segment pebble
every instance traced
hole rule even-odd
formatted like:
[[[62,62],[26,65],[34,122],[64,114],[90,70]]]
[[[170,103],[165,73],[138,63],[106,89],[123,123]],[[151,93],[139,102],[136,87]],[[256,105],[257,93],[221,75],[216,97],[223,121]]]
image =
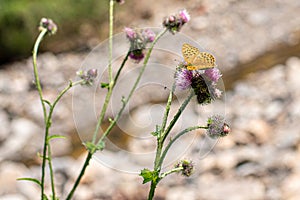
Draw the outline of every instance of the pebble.
[[[0,110],[0,141],[2,141],[6,139],[9,135],[10,131],[9,132],[10,128],[10,122],[7,115],[4,111]]]

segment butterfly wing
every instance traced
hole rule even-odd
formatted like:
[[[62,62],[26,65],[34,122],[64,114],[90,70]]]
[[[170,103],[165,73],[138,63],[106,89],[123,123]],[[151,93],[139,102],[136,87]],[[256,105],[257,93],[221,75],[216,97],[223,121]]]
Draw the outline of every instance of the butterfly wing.
[[[182,54],[184,58],[185,62],[187,62],[187,69],[190,70],[194,70],[203,69],[212,68],[216,66],[215,61],[215,59],[213,55],[209,53],[205,52],[200,52],[200,50],[198,48],[194,47],[189,44],[185,43],[182,47]]]
[[[182,50],[182,54],[184,58],[185,62],[187,62],[188,65],[193,64],[191,63],[195,60],[196,56],[200,53],[199,49],[190,45],[186,43],[184,45],[183,43]]]
[[[215,61],[215,59],[213,55],[209,53],[205,52],[199,52],[201,53],[197,54],[191,64],[192,64],[193,69],[205,69],[212,68],[216,66]]]

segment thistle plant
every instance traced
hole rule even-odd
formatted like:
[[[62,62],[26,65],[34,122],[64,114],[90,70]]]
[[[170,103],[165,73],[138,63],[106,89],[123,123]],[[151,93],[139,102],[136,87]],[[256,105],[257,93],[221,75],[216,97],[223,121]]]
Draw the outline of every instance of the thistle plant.
[[[76,190],[79,185],[82,178],[88,168],[90,161],[95,153],[105,149],[105,140],[122,115],[125,108],[135,92],[147,66],[154,46],[165,33],[169,32],[174,35],[180,31],[185,24],[189,22],[190,16],[186,10],[181,10],[177,13],[164,18],[162,24],[164,28],[160,33],[156,34],[150,29],[137,29],[126,27],[124,32],[129,44],[127,53],[120,65],[121,66],[113,66],[113,25],[114,7],[115,3],[122,4],[126,1],[109,0],[109,39],[108,58],[108,81],[100,84],[101,87],[106,90],[104,102],[101,108],[98,112],[97,123],[92,134],[92,139],[83,143],[87,150],[86,158],[76,179],[65,199],[68,200],[72,199]],[[167,100],[166,106],[161,124],[156,126],[154,131],[151,133],[156,139],[156,154],[153,169],[142,169],[140,175],[143,179],[143,183],[151,182],[148,199],[153,199],[157,185],[162,179],[171,174],[178,173],[188,177],[193,173],[194,167],[193,161],[185,159],[177,162],[171,170],[167,171],[163,171],[162,167],[167,154],[171,146],[184,135],[198,129],[206,129],[208,137],[217,138],[227,135],[230,131],[229,127],[222,116],[218,115],[210,117],[205,125],[196,125],[185,129],[177,133],[167,142],[166,138],[169,136],[179,118],[194,96],[200,105],[205,105],[211,103],[216,99],[221,97],[222,93],[217,87],[217,83],[221,77],[221,73],[215,66],[207,68],[196,69],[190,70],[190,63],[184,61],[174,67],[174,81]],[[59,199],[55,190],[54,167],[52,163],[51,144],[52,139],[59,138],[63,136],[51,134],[52,115],[57,104],[61,99],[72,87],[91,86],[95,84],[98,77],[98,69],[92,68],[85,70],[80,70],[76,73],[77,77],[77,81],[70,80],[62,91],[57,96],[52,103],[44,98],[38,71],[37,60],[38,49],[41,42],[47,35],[54,35],[57,30],[56,24],[50,19],[42,18],[39,27],[40,32],[33,49],[33,60],[34,82],[36,86],[43,111],[44,123],[44,138],[43,151],[39,154],[42,160],[41,173],[41,179],[29,178],[21,178],[18,180],[25,180],[37,183],[41,189],[41,200],[51,199],[55,200]],[[128,95],[121,98],[122,105],[115,116],[109,120],[109,126],[100,134],[100,128],[106,118],[108,106],[111,100],[112,94],[119,79],[128,60],[132,60],[135,63],[142,63],[140,70]],[[174,93],[176,89],[189,91],[189,93],[170,122],[168,121]],[[47,195],[45,191],[45,178],[47,165],[50,173],[51,194]],[[113,68],[118,69],[114,75]]]
[[[206,68],[198,70],[188,70],[186,60],[177,65],[174,79],[174,83],[169,95],[164,115],[161,125],[157,125],[155,131],[151,134],[156,137],[157,144],[156,145],[156,155],[153,170],[147,169],[146,168],[141,171],[140,176],[143,177],[143,183],[151,182],[150,191],[149,190],[148,200],[153,199],[157,185],[162,179],[171,174],[176,173],[180,173],[184,176],[190,176],[194,170],[194,166],[192,160],[180,160],[173,168],[168,171],[164,172],[162,170],[163,163],[169,150],[174,143],[184,135],[192,131],[199,129],[205,129],[208,136],[212,138],[216,138],[226,136],[230,131],[229,125],[226,123],[224,118],[220,115],[211,116],[208,120],[206,125],[197,125],[186,128],[176,134],[165,145],[167,138],[186,107],[194,96],[196,97],[198,104],[203,105],[211,103],[218,98],[220,98],[222,93],[217,87],[217,83],[222,75],[218,68],[215,67],[206,69]],[[167,121],[172,103],[173,95],[177,86],[178,90],[189,90],[189,94],[181,105],[177,112],[167,126]],[[174,30],[172,27],[171,29],[172,33]]]

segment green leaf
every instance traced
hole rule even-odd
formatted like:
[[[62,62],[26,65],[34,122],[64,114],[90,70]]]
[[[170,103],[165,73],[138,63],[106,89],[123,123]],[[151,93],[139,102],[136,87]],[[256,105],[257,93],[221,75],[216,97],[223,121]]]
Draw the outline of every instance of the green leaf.
[[[156,181],[158,176],[156,175],[158,175],[156,171],[151,171],[148,169],[144,168],[139,175],[139,176],[143,177],[143,184],[144,184],[151,181]]]
[[[101,85],[101,88],[109,88],[109,83],[103,83],[103,82],[99,85]]]
[[[45,194],[43,196],[43,200],[48,200],[48,198]]]
[[[158,136],[161,131],[161,127],[158,125],[156,125],[156,130],[150,134],[154,135],[152,136]]]
[[[60,138],[64,139],[67,137],[60,135],[50,135],[52,136],[48,136],[48,141],[49,141],[53,139]]]
[[[88,142],[84,143],[84,144],[88,150],[89,152],[93,153],[98,150],[102,151],[105,147],[105,143],[102,141],[97,145],[91,142]]]
[[[22,180],[26,181],[30,181],[35,183],[39,185],[41,188],[41,184],[40,181],[34,178],[19,178],[16,180],[21,180],[22,182]]]

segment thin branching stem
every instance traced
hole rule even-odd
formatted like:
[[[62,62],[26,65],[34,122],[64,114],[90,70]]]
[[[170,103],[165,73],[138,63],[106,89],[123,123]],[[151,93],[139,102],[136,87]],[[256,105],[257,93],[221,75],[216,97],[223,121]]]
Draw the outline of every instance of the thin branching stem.
[[[33,52],[33,66],[35,82],[36,87],[38,91],[39,96],[43,111],[44,121],[45,127],[47,127],[47,114],[45,102],[44,102],[42,90],[37,67],[37,55],[39,46],[42,40],[47,33],[47,29],[43,29],[40,33],[34,45]],[[45,129],[44,142],[43,149],[42,162],[41,189],[41,199],[43,199],[44,195],[45,173],[46,160],[47,146],[47,137],[48,137],[47,133],[47,129]]]
[[[96,126],[93,136],[92,141],[92,143],[95,143],[100,128],[105,116],[107,109],[112,93],[114,85],[115,85],[112,72],[112,64],[113,44],[113,20],[114,14],[113,16],[114,8],[114,0],[110,0],[109,7],[109,48],[108,71],[109,80],[108,91],[106,95],[104,103],[98,120]]]
[[[123,103],[122,106],[117,114],[110,124],[109,126],[98,141],[97,144],[98,145],[103,142],[103,141],[107,135],[108,135],[119,119],[121,117],[122,113],[138,85],[147,65],[149,59],[154,46],[159,39],[166,33],[167,29],[165,29],[157,35],[155,39],[152,43],[145,57],[142,68],[141,68],[138,76],[134,84],[129,93],[128,97],[122,100]]]
[[[207,127],[205,126],[193,126],[195,127],[190,127],[185,129],[177,134],[175,137],[170,140],[168,144],[165,148],[161,156],[159,163],[160,167],[162,165],[166,155],[168,151],[175,141],[179,139],[180,137],[189,132],[197,129],[207,129]]]

